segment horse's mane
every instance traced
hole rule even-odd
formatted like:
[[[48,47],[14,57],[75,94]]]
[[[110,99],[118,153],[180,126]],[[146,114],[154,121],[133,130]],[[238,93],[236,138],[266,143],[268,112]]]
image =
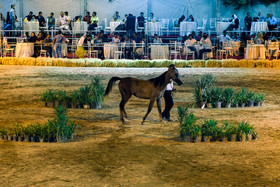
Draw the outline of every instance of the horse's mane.
[[[154,78],[149,79],[150,82],[154,83],[154,85],[155,87],[159,86],[163,86],[166,80],[164,79],[166,79],[166,75],[167,71],[165,72],[159,76]]]

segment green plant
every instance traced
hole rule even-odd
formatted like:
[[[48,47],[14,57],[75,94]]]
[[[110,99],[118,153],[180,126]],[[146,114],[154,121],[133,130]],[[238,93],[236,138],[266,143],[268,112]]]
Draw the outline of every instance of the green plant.
[[[241,102],[242,97],[241,92],[236,92],[233,97],[232,103],[235,104],[240,104]]]
[[[57,100],[61,101],[63,103],[67,101],[67,95],[66,91],[62,90],[59,90],[57,93]]]
[[[14,135],[17,136],[23,135],[23,127],[17,123],[16,122],[13,126]]]
[[[228,104],[232,103],[235,91],[231,88],[229,87],[228,87],[225,89],[224,90],[222,94],[222,99],[224,104]]]
[[[90,104],[91,100],[90,101],[90,96],[89,94],[91,89],[88,85],[84,85],[86,86],[80,88],[80,103],[84,104],[82,105]]]
[[[53,92],[53,91],[49,89],[50,90],[48,90],[42,94],[41,95],[40,100],[46,102],[53,102],[57,99],[56,96],[55,92]]]
[[[189,111],[188,112],[188,107],[186,106],[178,106],[177,110],[178,114],[178,120],[181,125],[185,117],[188,113]]]
[[[214,104],[219,101],[222,101],[222,88],[219,88],[215,86],[212,87],[208,89],[206,89],[207,97],[208,97],[207,100],[209,103]]]
[[[201,127],[199,125],[195,125],[195,124],[191,126],[190,127],[189,131],[190,129],[190,135],[194,137],[195,136],[200,136],[201,134]]]
[[[203,136],[211,136],[216,137],[217,135],[217,121],[213,119],[209,119],[211,120],[205,120],[203,124],[202,125],[201,131]]]
[[[3,128],[0,128],[0,135],[7,135],[7,129]]]
[[[264,100],[265,94],[257,93],[255,93],[254,97],[254,101],[259,102],[263,102]]]
[[[248,90],[246,87],[241,87],[240,90],[239,94],[241,95],[239,95],[241,103],[246,103],[247,102],[247,98]]]
[[[75,90],[72,94],[70,94],[71,101],[76,104],[78,104],[80,100],[80,96],[79,92]]]
[[[205,74],[207,75],[203,75],[200,79],[196,81],[195,86],[195,91],[194,95],[197,106],[200,106],[202,101],[207,101],[207,96],[206,89],[212,87],[214,85],[215,79],[213,75],[211,74]]]
[[[247,101],[254,100],[255,97],[255,93],[250,91],[248,92],[247,93]]]
[[[37,123],[35,126],[36,130],[36,134],[40,137],[39,138],[43,139],[46,138],[47,132],[48,132],[47,129],[48,128],[47,124],[43,124]]]
[[[35,136],[36,134],[36,125],[35,127],[32,123],[31,125],[25,126],[23,129],[24,134],[30,136]]]
[[[223,130],[224,129],[225,129],[225,133],[226,137],[229,137],[234,134],[237,134],[236,126],[233,125],[228,122],[224,122]]]
[[[250,125],[246,122],[242,121],[243,122],[239,123],[236,130],[237,134],[241,135],[244,134],[246,135],[251,134],[254,132],[254,127]]]
[[[91,85],[91,97],[93,102],[95,103],[99,103],[103,101],[103,96],[105,89],[103,85],[102,86],[100,77],[96,76],[98,77],[94,77],[92,82]]]
[[[186,114],[183,118],[181,125],[180,131],[181,137],[184,135],[188,135],[190,136],[192,132],[193,128],[193,127],[195,124],[197,120],[197,119],[192,112],[190,112],[186,111]]]

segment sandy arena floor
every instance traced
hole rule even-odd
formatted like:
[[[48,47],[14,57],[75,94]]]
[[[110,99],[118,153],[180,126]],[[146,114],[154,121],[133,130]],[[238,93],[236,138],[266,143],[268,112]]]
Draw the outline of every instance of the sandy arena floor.
[[[236,89],[246,85],[249,89],[267,93],[265,107],[260,107],[240,109],[219,109],[203,110],[195,108],[191,109],[200,120],[214,118],[220,121],[226,120],[235,121],[245,120],[256,127],[259,136],[258,140],[249,142],[184,143],[179,141],[179,125],[177,121],[164,124],[159,121],[155,105],[144,126],[139,124],[147,109],[148,101],[132,98],[128,103],[126,107],[128,113],[129,121],[128,125],[122,126],[119,120],[119,108],[120,96],[117,86],[105,101],[101,110],[87,110],[77,109],[69,111],[69,116],[77,122],[82,127],[74,142],[61,144],[55,143],[27,143],[0,141],[0,186],[246,186],[279,186],[280,180],[280,69],[249,69],[193,68],[191,69],[179,69],[181,78],[184,83],[181,87],[176,86],[178,91],[174,97],[175,105],[172,111],[173,120],[177,118],[177,106],[186,104],[191,107],[194,102],[193,94],[194,90],[194,83],[200,75],[212,72],[217,78],[217,85],[223,87],[230,86]],[[129,69],[117,68],[74,68],[40,67],[0,66],[0,126],[7,126],[17,122],[45,122],[53,116],[54,110],[43,107],[43,103],[39,101],[39,95],[47,89],[63,89],[70,91],[89,83],[94,75],[102,76],[103,82],[106,86],[111,75],[123,77],[130,76],[146,79],[157,76],[164,72],[166,68],[133,68]]]

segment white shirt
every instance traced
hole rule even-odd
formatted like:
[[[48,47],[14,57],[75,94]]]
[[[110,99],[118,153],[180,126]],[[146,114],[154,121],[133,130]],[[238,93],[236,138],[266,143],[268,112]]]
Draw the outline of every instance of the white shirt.
[[[62,18],[61,15],[59,19],[61,24],[62,25],[66,25],[68,23],[68,19],[67,16],[63,16]]]
[[[118,38],[113,37],[112,40],[113,43],[120,43],[120,39],[117,37]]]
[[[220,35],[219,37],[219,41],[223,43],[227,41],[227,40],[231,40],[231,39],[228,35],[224,36],[225,35]]]
[[[162,42],[163,41],[159,38],[156,40],[155,38],[153,41],[154,44],[161,44]]]
[[[207,42],[205,43],[204,44],[204,48],[207,49],[211,49],[212,45],[210,38],[208,36],[205,40],[202,36],[201,41],[202,42]]]
[[[189,40],[191,39],[189,39],[185,41],[185,46],[193,46],[194,44],[195,42],[196,44],[196,40],[194,39]]]
[[[166,89],[168,91],[172,91],[173,89],[173,81],[174,80],[170,79],[171,83],[167,84]]]

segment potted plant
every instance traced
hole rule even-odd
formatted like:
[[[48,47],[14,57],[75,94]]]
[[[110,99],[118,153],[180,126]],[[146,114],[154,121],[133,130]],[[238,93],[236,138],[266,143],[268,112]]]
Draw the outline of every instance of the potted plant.
[[[201,142],[201,129],[199,125],[197,125],[193,124],[190,129],[191,140],[196,143],[199,142]]]
[[[220,126],[222,127],[217,127],[217,139],[222,142],[226,142],[227,139],[226,134],[226,127],[224,126]]]
[[[94,109],[100,109],[101,107],[101,102],[103,101],[103,97],[105,89],[103,85],[102,86],[100,77],[94,77],[94,78],[91,84],[91,97],[94,107]]]
[[[78,92],[78,91],[75,90],[70,96],[71,98],[71,106],[72,108],[76,108],[80,105],[79,101],[80,103],[80,96]]]
[[[247,95],[248,91],[246,87],[241,87],[240,90],[240,95],[241,107],[244,108],[248,99],[247,100]]]
[[[216,140],[217,132],[217,121],[213,119],[209,119],[211,120],[205,120],[203,124],[202,125],[201,129],[202,137],[202,142],[216,141],[214,140]],[[210,138],[211,136],[211,140]]]
[[[177,108],[178,116],[178,120],[180,124],[181,126],[182,124],[184,119],[188,114],[189,113],[188,108],[187,106],[178,106]]]
[[[187,112],[182,121],[180,129],[180,137],[182,141],[188,142],[192,141],[191,134],[192,130],[192,126],[196,123],[197,119],[194,115],[193,113],[189,112]]]
[[[41,142],[46,142],[47,129],[47,125],[45,124],[43,124],[37,123],[36,128],[36,134],[38,135],[39,139],[40,142],[43,143]]]
[[[251,132],[253,131],[253,127],[248,124],[247,122],[242,121],[242,122],[238,124],[237,131],[237,137],[239,141],[247,141],[245,140],[249,141],[251,138]]]
[[[247,100],[249,107],[254,107],[254,103],[255,93],[253,92],[248,92],[247,95]]]
[[[5,128],[1,128],[0,131],[1,137],[3,140],[7,140],[7,130]]]
[[[22,141],[22,127],[17,123],[16,122],[13,126],[14,133],[13,140],[16,141]]]
[[[46,103],[45,105],[47,105],[49,107],[54,108],[55,104],[54,101],[55,103],[55,95],[53,91],[52,90],[48,90],[42,94],[40,99]]]
[[[49,143],[53,142],[54,140],[54,134],[56,134],[55,129],[55,120],[48,120],[47,126],[46,129],[46,138]]]
[[[226,131],[225,133],[228,141],[232,141],[232,142],[236,140],[237,133],[236,131],[236,127],[232,125],[227,122],[224,122],[224,128]]]
[[[90,109],[90,102],[91,102],[89,94],[90,92],[91,87],[90,89],[90,87],[86,85],[86,86],[80,88],[80,100],[83,105],[84,109]]]
[[[222,88],[219,88],[214,86],[214,87],[211,88],[211,97],[212,105],[213,103],[216,107],[217,108],[221,108],[222,104]]]
[[[55,107],[57,107],[59,105],[64,105],[62,106],[66,107],[67,98],[67,94],[66,91],[62,90],[59,90],[57,93],[57,100],[54,102],[56,102]]]
[[[14,133],[14,129],[12,127],[8,127],[10,128],[7,128],[7,132],[8,140],[11,141],[13,140]]]
[[[256,103],[256,107],[257,106],[259,107],[263,105],[265,94],[255,93],[255,95],[254,99]]]
[[[234,94],[235,92],[232,88],[228,87],[225,89],[224,90],[222,94],[223,102],[226,108],[230,108],[232,103]]]
[[[241,97],[241,92],[237,92],[234,94],[233,101],[232,102],[235,107],[238,108],[240,103],[241,103],[242,95]]]

